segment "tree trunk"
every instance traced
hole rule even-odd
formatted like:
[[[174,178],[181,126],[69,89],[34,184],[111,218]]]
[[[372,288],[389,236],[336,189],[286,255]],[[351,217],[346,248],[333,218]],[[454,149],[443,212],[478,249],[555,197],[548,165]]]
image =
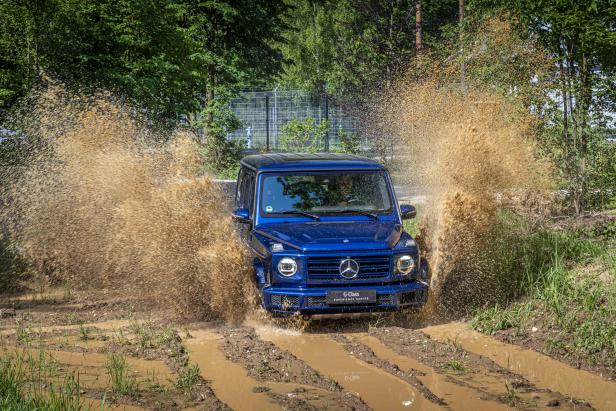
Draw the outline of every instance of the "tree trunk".
[[[390,4],[391,8],[389,17],[388,40],[388,51],[386,71],[386,87],[389,91],[392,83],[392,71],[391,66],[394,53],[393,36],[393,27],[394,11],[395,7],[392,0]]]
[[[591,138],[589,129],[590,117],[590,113],[593,95],[592,82],[592,70],[588,61],[587,54],[582,52],[579,70],[579,79],[580,89],[578,97],[580,102],[576,105],[578,109],[579,157],[580,164],[579,169],[580,179],[579,188],[580,192],[579,199],[579,212],[583,212],[586,207],[588,191],[589,191],[588,180],[588,148]]]
[[[465,66],[464,57],[464,51],[462,47],[462,25],[464,18],[465,0],[459,0],[459,20],[460,32],[461,54],[462,59],[460,68],[460,72],[462,91],[466,92]]]
[[[215,69],[213,64],[207,64],[207,75],[208,81],[206,99],[206,107],[210,107],[213,103],[215,95],[214,89],[215,87]],[[213,114],[210,109],[207,114],[207,125],[209,126],[213,121]]]
[[[422,9],[421,11],[422,1],[420,0],[415,0],[415,41],[416,55],[420,55],[422,51]]]

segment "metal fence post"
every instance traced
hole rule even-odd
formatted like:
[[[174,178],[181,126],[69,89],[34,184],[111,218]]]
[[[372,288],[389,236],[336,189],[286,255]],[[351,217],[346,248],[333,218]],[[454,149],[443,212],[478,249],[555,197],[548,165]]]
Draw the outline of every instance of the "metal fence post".
[[[270,150],[270,140],[269,119],[269,96],[270,95],[266,94],[265,99],[265,107],[266,137],[266,151],[269,152]]]
[[[326,126],[324,148],[326,152],[329,152],[329,108],[328,95],[326,92],[325,97],[325,118]]]

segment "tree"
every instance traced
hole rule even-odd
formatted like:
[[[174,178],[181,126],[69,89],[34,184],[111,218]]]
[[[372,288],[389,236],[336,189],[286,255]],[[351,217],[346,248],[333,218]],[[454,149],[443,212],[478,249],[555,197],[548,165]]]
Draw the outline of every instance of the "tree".
[[[284,58],[284,70],[279,80],[287,87],[308,90],[316,94],[325,93],[337,100],[356,106],[361,104],[371,91],[389,87],[399,75],[405,72],[418,52],[418,44],[425,48],[435,45],[441,40],[443,26],[456,20],[457,0],[446,0],[435,2],[422,2],[418,0],[295,0],[285,16],[287,27],[284,33],[284,43],[280,45]]]
[[[417,54],[420,54],[422,50],[422,14],[421,10],[422,0],[415,0],[415,47]]]
[[[31,11],[20,1],[7,0],[0,3],[0,118],[3,111],[12,106],[18,99],[26,94],[36,75],[36,58],[37,54],[34,41],[34,17]]]
[[[281,67],[280,52],[272,45],[281,38],[282,22],[280,15],[285,9],[283,2],[263,0],[190,1],[184,0],[175,6],[177,14],[184,23],[183,31],[190,44],[192,52],[190,58],[196,66],[196,70],[205,76],[205,83],[202,92],[201,120],[194,125],[205,128],[206,145],[214,171],[220,171],[228,162],[229,156],[239,151],[225,138],[226,132],[235,129],[238,125],[229,111],[227,103],[239,89],[264,85]]]
[[[280,30],[279,14],[284,9],[280,2],[238,0],[194,2],[186,0],[102,0],[94,2],[87,0],[46,0],[23,2],[7,0],[0,3],[0,104],[10,105],[44,75],[61,81],[68,87],[87,92],[105,88],[146,108],[152,118],[177,119],[178,114],[196,112],[211,105],[219,86],[224,94],[232,88],[265,83],[279,68],[279,53],[271,45]]]
[[[562,169],[569,182],[575,209],[578,213],[584,211],[590,190],[593,184],[591,177],[593,173],[591,164],[596,152],[592,147],[598,147],[596,139],[605,139],[605,133],[597,132],[606,125],[605,118],[615,111],[616,81],[616,33],[613,29],[616,25],[616,2],[611,0],[579,2],[571,0],[517,0],[517,9],[525,25],[541,37],[546,47],[552,52],[558,63],[557,73],[560,84],[560,91],[562,139],[561,160],[563,165]]]

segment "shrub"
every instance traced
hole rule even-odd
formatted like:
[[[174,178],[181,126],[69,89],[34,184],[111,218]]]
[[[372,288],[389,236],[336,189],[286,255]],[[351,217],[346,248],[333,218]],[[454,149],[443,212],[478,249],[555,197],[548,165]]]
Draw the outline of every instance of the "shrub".
[[[281,127],[280,147],[285,151],[292,152],[318,152],[324,148],[324,139],[328,129],[328,121],[322,121],[317,124],[314,118],[308,118],[301,120],[296,117],[291,120]]]

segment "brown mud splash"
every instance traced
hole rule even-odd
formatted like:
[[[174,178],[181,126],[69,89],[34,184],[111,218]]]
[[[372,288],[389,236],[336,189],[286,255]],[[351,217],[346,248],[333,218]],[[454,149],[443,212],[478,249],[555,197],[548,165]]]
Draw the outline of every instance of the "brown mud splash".
[[[387,100],[386,125],[398,140],[396,148],[398,155],[394,166],[396,178],[427,195],[428,201],[421,213],[422,217],[418,239],[424,256],[428,258],[432,272],[432,284],[438,305],[450,313],[463,313],[465,308],[499,300],[512,289],[506,279],[496,278],[490,271],[490,243],[497,216],[498,198],[508,193],[549,186],[549,167],[536,159],[533,141],[533,118],[505,98],[483,92],[463,92],[431,82],[419,83],[401,81]]]
[[[88,98],[69,96],[54,87],[38,96],[33,106],[22,114],[29,117],[23,130],[31,147],[24,165],[3,170],[2,181],[10,181],[0,189],[3,208],[0,212],[0,226],[6,227],[13,248],[28,264],[32,273],[41,274],[52,282],[67,282],[78,289],[104,287],[128,295],[149,297],[172,308],[177,316],[188,319],[220,318],[239,322],[253,305],[255,296],[244,250],[233,228],[223,195],[211,178],[200,173],[204,161],[192,135],[186,132],[166,133],[158,131],[129,108],[123,107],[110,96]]]

